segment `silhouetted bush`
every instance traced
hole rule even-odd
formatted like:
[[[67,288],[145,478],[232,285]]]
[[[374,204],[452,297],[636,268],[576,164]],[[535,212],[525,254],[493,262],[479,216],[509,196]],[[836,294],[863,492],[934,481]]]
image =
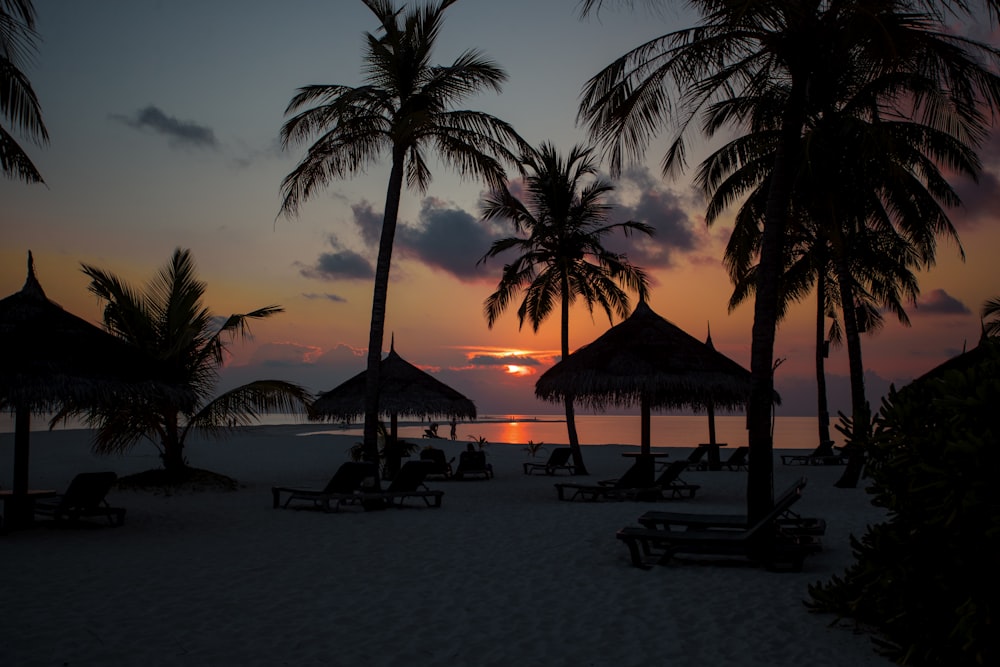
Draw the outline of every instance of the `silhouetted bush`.
[[[871,527],[861,539],[851,539],[857,561],[842,576],[810,587],[810,608],[851,618],[875,632],[878,649],[899,664],[964,666],[1000,664],[996,612],[1000,587],[1000,416],[1000,345],[983,341],[972,365],[935,374],[891,393],[881,404],[867,466],[875,505],[889,509],[888,521]]]

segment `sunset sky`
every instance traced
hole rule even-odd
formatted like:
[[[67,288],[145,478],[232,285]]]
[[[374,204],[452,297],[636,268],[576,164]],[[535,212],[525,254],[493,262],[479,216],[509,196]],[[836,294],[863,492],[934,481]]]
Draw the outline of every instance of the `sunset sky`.
[[[40,281],[51,299],[86,319],[99,322],[99,303],[87,291],[80,263],[96,265],[142,286],[178,247],[191,249],[208,291],[206,303],[219,316],[279,303],[287,312],[254,326],[255,341],[235,346],[222,386],[271,377],[298,382],[315,391],[328,390],[364,368],[370,314],[373,270],[389,166],[338,183],[305,205],[298,219],[278,217],[281,180],[304,154],[304,147],[283,154],[277,141],[285,107],[299,86],[317,83],[360,84],[363,33],[378,26],[360,0],[221,1],[107,0],[91,4],[36,0],[41,47],[29,75],[40,100],[52,143],[44,149],[23,143],[47,182],[42,187],[1,180],[0,297],[19,290],[24,282],[27,251],[33,252]],[[479,221],[478,204],[483,188],[436,165],[428,194],[404,192],[389,291],[386,342],[394,335],[397,353],[473,398],[481,414],[559,412],[559,407],[534,400],[534,380],[558,358],[558,319],[519,332],[514,308],[490,330],[482,313],[483,300],[495,289],[503,261],[475,265],[493,241],[511,230]],[[503,118],[533,145],[549,140],[565,152],[587,138],[575,119],[584,82],[621,53],[655,36],[696,22],[681,11],[660,16],[610,9],[581,21],[576,0],[462,0],[447,11],[435,61],[447,64],[465,48],[479,48],[510,74],[502,94],[473,97],[467,105]],[[726,312],[731,287],[720,260],[729,225],[704,226],[702,198],[691,188],[690,173],[673,182],[660,178],[661,138],[646,157],[617,182],[615,220],[642,220],[658,229],[654,240],[620,247],[653,278],[650,306],[658,313],[702,340],[709,326],[716,348],[749,367],[752,304]],[[967,206],[953,213],[967,255],[964,264],[954,243],[941,241],[936,268],[920,275],[921,295],[906,329],[893,322],[863,343],[871,399],[876,400],[889,382],[904,383],[979,340],[981,304],[1000,293],[998,206],[1000,141],[996,132],[982,154],[985,168],[980,184],[955,182]],[[787,415],[814,411],[813,299],[798,306],[780,327],[774,355],[785,360],[775,376]],[[576,306],[570,326],[571,349],[586,344],[609,328],[607,317]],[[836,409],[848,410],[846,350],[835,347],[828,362]]]

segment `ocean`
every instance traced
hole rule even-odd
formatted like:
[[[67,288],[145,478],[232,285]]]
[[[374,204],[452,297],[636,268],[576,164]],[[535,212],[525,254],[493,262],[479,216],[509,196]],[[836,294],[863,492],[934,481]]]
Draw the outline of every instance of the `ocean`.
[[[472,442],[484,438],[488,443],[533,443],[564,444],[568,440],[564,415],[485,415],[473,422],[458,422],[456,430],[456,442]],[[639,415],[597,415],[586,414],[575,416],[580,445],[639,444],[641,427]],[[689,447],[708,441],[708,418],[704,415],[652,415],[651,420],[651,447]],[[779,449],[812,449],[818,445],[817,417],[778,417],[774,421],[774,448]],[[717,442],[735,446],[748,444],[744,416],[727,416],[715,417]],[[304,433],[348,434],[363,437],[362,424],[352,424],[345,427],[306,422],[314,428]],[[400,422],[398,435],[409,440],[421,440],[428,423]],[[449,439],[449,423],[441,420],[437,433]],[[831,427],[831,435],[837,444],[843,444],[841,434]]]
[[[568,440],[564,415],[497,414],[481,416],[473,422],[458,422],[456,430],[456,442],[478,442],[481,437],[490,443],[526,443],[565,444]],[[627,444],[637,446],[640,442],[640,420],[638,415],[577,414],[576,423],[581,445]],[[651,447],[690,447],[708,441],[708,421],[706,415],[652,415],[651,420]],[[817,418],[777,416],[774,422],[774,448],[779,449],[813,449],[818,443]],[[277,414],[263,416],[260,425],[302,425],[302,435],[325,433],[363,437],[363,423],[344,425],[308,421],[298,415]],[[715,417],[717,442],[735,446],[747,444],[744,416],[723,415]],[[428,422],[400,421],[399,436],[411,440],[422,440]],[[8,413],[0,416],[0,433],[13,433],[13,421]],[[47,420],[42,417],[33,417],[32,430],[47,430]],[[438,433],[448,440],[450,431],[448,421],[439,421]],[[843,443],[841,434],[831,427],[831,436],[838,445]],[[81,428],[80,423],[70,423],[56,428]]]

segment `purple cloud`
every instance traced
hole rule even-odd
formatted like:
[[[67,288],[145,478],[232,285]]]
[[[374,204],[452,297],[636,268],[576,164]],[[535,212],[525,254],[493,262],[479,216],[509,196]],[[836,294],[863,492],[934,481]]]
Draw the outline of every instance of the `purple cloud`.
[[[946,315],[959,314],[964,315],[971,314],[971,310],[960,301],[949,295],[942,289],[935,289],[918,299],[917,304],[918,310],[923,314],[942,314]]]

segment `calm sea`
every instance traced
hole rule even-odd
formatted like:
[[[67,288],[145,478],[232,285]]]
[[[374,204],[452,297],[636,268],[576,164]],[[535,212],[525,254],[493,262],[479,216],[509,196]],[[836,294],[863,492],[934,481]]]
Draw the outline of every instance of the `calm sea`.
[[[456,442],[478,441],[481,437],[492,443],[528,443],[565,444],[568,440],[564,415],[530,415],[513,414],[509,415],[485,415],[473,422],[458,422],[456,432]],[[582,445],[622,444],[638,445],[640,441],[640,421],[638,415],[596,415],[585,414],[576,416],[577,430]],[[652,415],[651,420],[651,446],[656,447],[687,447],[708,441],[708,418],[704,415]],[[813,449],[819,442],[816,417],[792,417],[778,416],[774,423],[774,447],[785,449]],[[361,438],[363,434],[362,424],[339,425],[324,423],[309,422],[295,415],[264,415],[261,425],[300,424],[304,433],[324,433],[352,435]],[[747,444],[744,416],[716,416],[717,441],[735,446]],[[427,422],[400,422],[399,436],[413,440],[421,440]],[[13,433],[13,422],[8,413],[0,417],[0,433]],[[33,430],[47,429],[47,420],[36,416],[32,423]],[[449,437],[449,423],[441,421],[437,432],[445,438]],[[833,440],[842,445],[842,436],[831,427]],[[64,428],[80,428],[79,424],[68,424]]]
[[[462,442],[478,441],[480,437],[494,443],[537,443],[560,444],[568,441],[564,415],[497,415],[480,417],[476,422],[458,422],[455,440]],[[576,415],[578,436],[582,445],[639,444],[641,427],[638,415]],[[651,447],[687,447],[708,441],[708,418],[703,415],[652,415],[651,420]],[[813,417],[776,417],[774,424],[774,447],[786,449],[812,449],[818,444],[817,419]],[[716,441],[736,446],[747,444],[744,416],[716,416]],[[363,430],[360,423],[344,427],[316,424],[311,433],[329,433],[362,436]],[[400,436],[413,440],[420,440],[428,423],[405,422],[399,425]],[[448,439],[450,430],[448,422],[439,422],[438,433]],[[831,428],[834,441],[841,445],[842,436]]]

